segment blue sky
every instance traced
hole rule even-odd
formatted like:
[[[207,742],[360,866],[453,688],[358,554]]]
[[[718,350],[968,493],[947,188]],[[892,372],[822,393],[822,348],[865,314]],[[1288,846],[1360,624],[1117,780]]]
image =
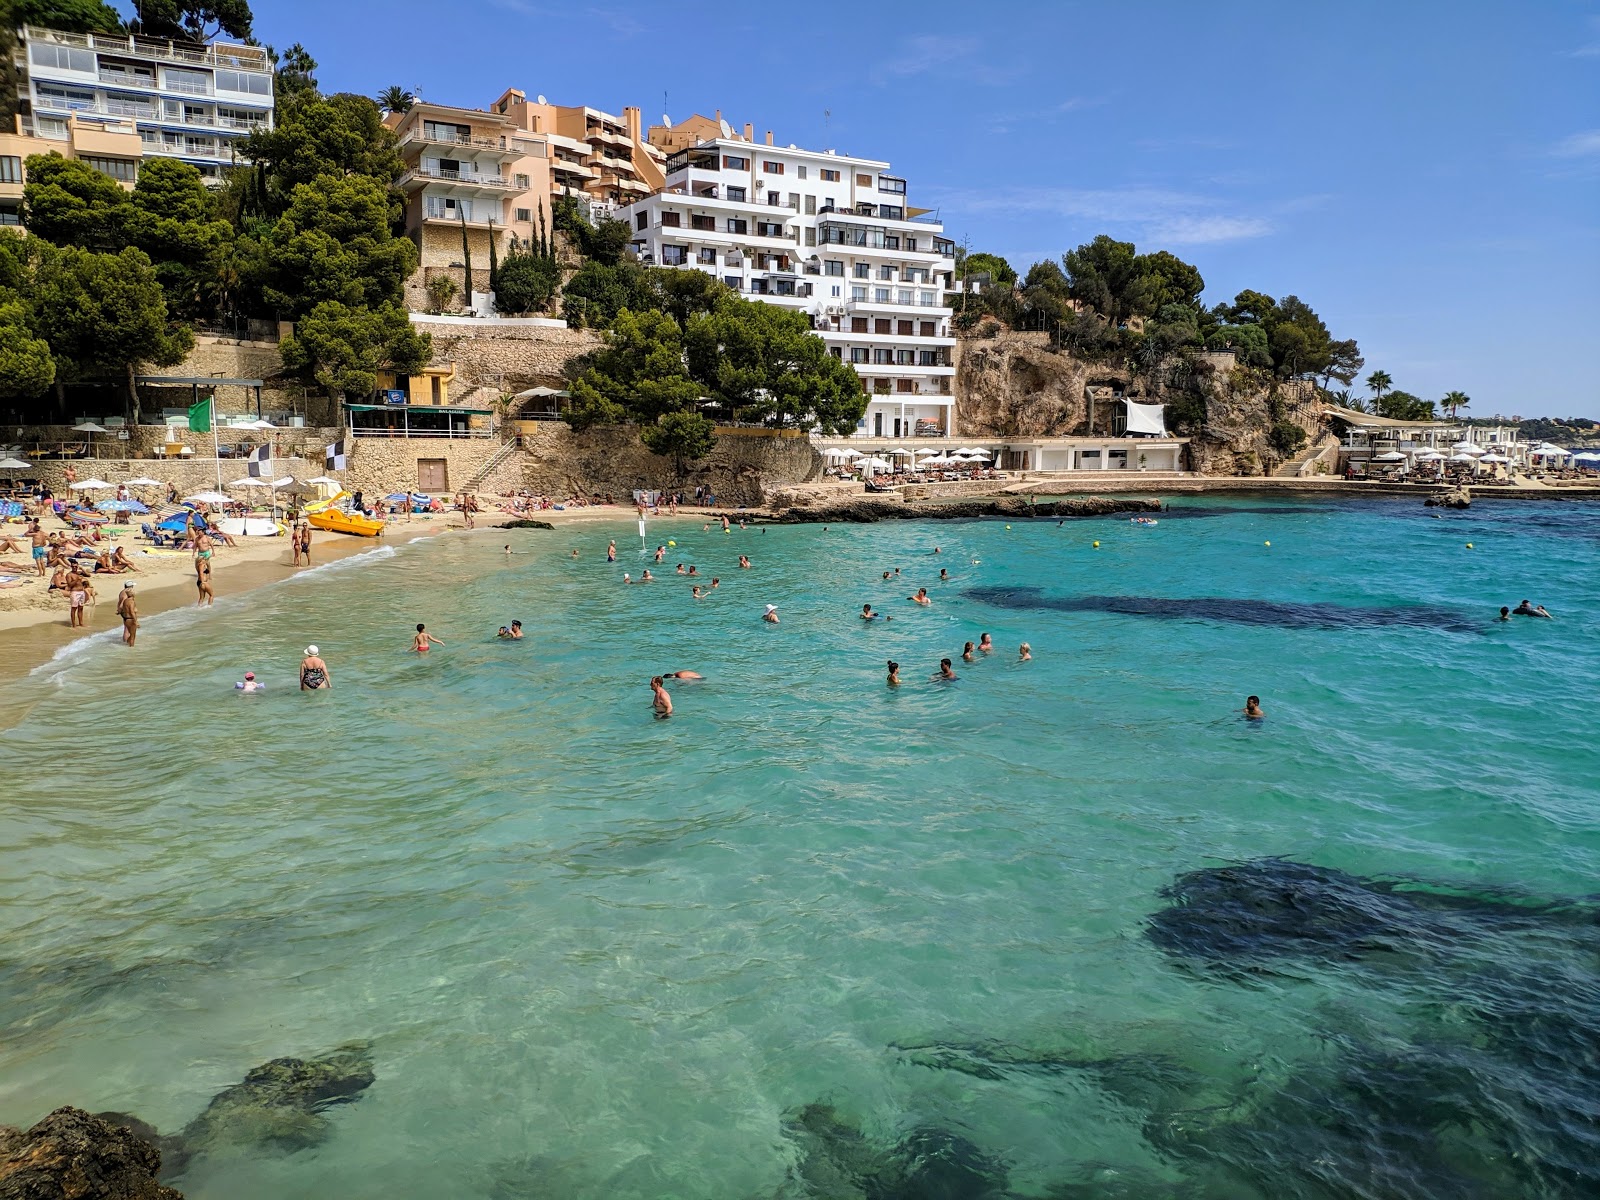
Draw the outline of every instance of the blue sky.
[[[1302,297],[1401,387],[1431,400],[1454,388],[1472,395],[1471,415],[1600,415],[1600,373],[1593,363],[1600,330],[1600,1],[1321,3],[972,3],[764,5],[752,3],[484,0],[454,4],[413,0],[256,0],[257,37],[281,47],[299,39],[319,61],[323,88],[368,93],[397,82],[434,101],[485,107],[507,86],[612,111],[638,103],[649,120],[717,111],[778,141],[887,159],[910,180],[909,203],[938,209],[952,237],[1006,256],[1021,270],[1104,232],[1150,249],[1167,248],[1201,268],[1211,303],[1247,288]]]

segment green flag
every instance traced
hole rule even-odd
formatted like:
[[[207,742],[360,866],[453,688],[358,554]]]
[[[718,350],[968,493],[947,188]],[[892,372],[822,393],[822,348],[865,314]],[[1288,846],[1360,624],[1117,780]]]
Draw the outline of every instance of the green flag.
[[[188,423],[190,431],[199,432],[209,432],[211,428],[211,402],[210,398],[192,406],[188,409]]]

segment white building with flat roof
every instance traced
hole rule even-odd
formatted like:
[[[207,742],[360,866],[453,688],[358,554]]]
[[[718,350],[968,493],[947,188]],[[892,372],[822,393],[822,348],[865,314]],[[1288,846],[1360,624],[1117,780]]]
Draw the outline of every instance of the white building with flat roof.
[[[208,180],[220,181],[223,168],[235,162],[235,142],[253,130],[272,127],[274,107],[273,68],[265,48],[223,43],[203,44],[125,34],[71,33],[28,26],[20,32],[16,58],[21,71],[19,132],[47,141],[72,142],[77,134],[102,126],[109,132],[137,131],[143,156],[175,157],[194,164]],[[96,164],[109,174],[117,169]]]
[[[833,355],[855,366],[870,400],[857,435],[882,438],[945,437],[954,435],[954,339],[943,298],[954,271],[954,245],[925,210],[906,207],[907,181],[889,173],[888,162],[772,145],[730,135],[700,142],[667,157],[665,188],[616,212],[634,229],[633,249],[644,264],[701,270],[722,280],[746,297],[804,312]]]

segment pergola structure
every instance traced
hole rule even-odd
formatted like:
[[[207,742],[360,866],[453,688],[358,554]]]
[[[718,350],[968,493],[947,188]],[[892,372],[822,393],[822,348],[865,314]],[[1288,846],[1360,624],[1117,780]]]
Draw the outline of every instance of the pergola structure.
[[[199,404],[201,387],[214,388],[218,386],[235,386],[254,390],[257,419],[262,419],[262,402],[261,391],[265,382],[260,379],[227,378],[210,376],[204,377],[187,377],[142,375],[135,377],[135,384],[168,387],[189,387],[191,391],[191,406]]]

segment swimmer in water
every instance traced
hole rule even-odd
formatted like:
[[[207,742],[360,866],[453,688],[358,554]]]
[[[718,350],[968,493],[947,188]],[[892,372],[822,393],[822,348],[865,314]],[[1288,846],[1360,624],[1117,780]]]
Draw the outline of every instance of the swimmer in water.
[[[940,547],[935,546],[932,552],[935,556],[941,553]]]
[[[883,580],[889,580],[891,576],[891,571],[885,570],[882,576]]]
[[[1549,619],[1553,619],[1552,615],[1542,605],[1534,607],[1528,599],[1524,599],[1514,611],[1512,615],[1521,615]]]
[[[970,662],[975,661],[975,647],[974,643],[970,641],[965,642],[962,654],[963,661]]]
[[[625,572],[622,582],[626,585],[632,584],[633,580],[631,579],[630,574]]]
[[[751,565],[750,561],[747,556],[741,554],[739,557],[739,565],[741,569],[750,569]]]
[[[659,545],[654,556],[654,561],[658,564],[664,561],[666,547],[663,545]]]
[[[977,648],[981,652],[986,654],[991,653],[994,649],[991,637],[987,632],[981,634]]]
[[[696,565],[692,564],[689,567],[687,572],[688,576],[698,576],[699,573]]]
[[[927,594],[926,588],[922,588],[914,595],[907,598],[920,605],[927,606],[931,606],[931,601]]]
[[[666,719],[671,716],[673,707],[671,699],[664,687],[664,680],[662,676],[656,676],[651,679],[650,684],[653,694],[652,706],[656,719]]]
[[[944,658],[940,660],[939,672],[932,677],[934,680],[945,681],[954,680],[958,678],[952,667],[952,661],[948,658]]]
[[[506,626],[501,626],[497,631],[497,639],[509,639],[511,636],[509,628]]]
[[[1510,622],[1510,609],[1506,606],[1502,606],[1499,611],[1499,615],[1497,619],[1500,622]]]
[[[424,624],[420,623],[416,627],[416,634],[413,641],[413,650],[420,654],[428,652],[431,644],[445,645],[442,641],[427,633]]]
[[[1031,661],[1032,658],[1030,645],[1025,642],[1020,645],[1019,661]]]
[[[710,587],[714,590],[719,587],[719,579],[713,576]]]
[[[895,660],[887,660],[887,686],[892,687],[898,687],[902,684],[899,675],[900,665]]]
[[[616,542],[613,540],[608,543],[607,558],[608,563],[616,561]]]
[[[676,567],[676,574],[681,575],[687,574],[683,563],[679,563]]]
[[[509,544],[504,546],[504,553],[508,556],[512,554],[512,550]]]
[[[1247,698],[1246,706],[1243,711],[1246,718],[1252,720],[1258,720],[1264,718],[1265,714],[1260,704],[1259,696],[1252,695]]]
[[[949,574],[947,569],[941,568],[939,575],[939,582],[949,582]]]
[[[254,672],[248,671],[244,674],[243,681],[235,683],[235,688],[245,693],[252,693],[264,690],[264,685],[257,682]]]
[[[642,573],[640,583],[654,581],[654,577],[648,568],[645,568]]]
[[[775,625],[779,623],[779,619],[776,606],[768,603],[762,618],[766,622],[771,623]]]
[[[872,611],[870,603],[863,605],[861,619],[865,621],[871,621],[877,619],[878,614]]]
[[[694,585],[692,589],[692,598],[698,600],[703,599],[702,589],[700,585]]]
[[[579,559],[579,550],[574,548],[571,552],[570,557],[573,559]]]
[[[675,672],[669,672],[663,673],[662,679],[675,679],[685,681],[699,681],[704,679],[704,676],[697,672],[690,670],[680,670]]]
[[[520,620],[513,620],[510,625],[509,636],[514,640],[520,639],[524,636]]]

